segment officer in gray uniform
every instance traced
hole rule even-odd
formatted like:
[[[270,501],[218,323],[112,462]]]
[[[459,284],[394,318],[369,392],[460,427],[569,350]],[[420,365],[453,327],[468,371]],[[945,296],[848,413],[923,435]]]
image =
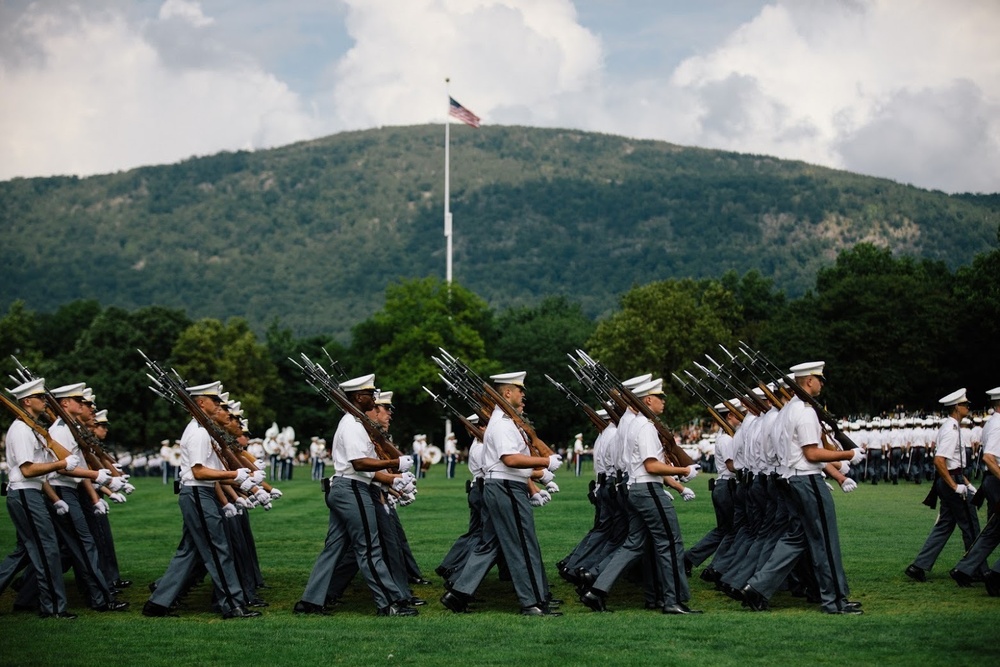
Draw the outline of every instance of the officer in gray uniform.
[[[326,541],[311,573],[302,597],[294,606],[294,613],[323,614],[334,571],[344,553],[352,554],[371,591],[380,616],[415,616],[418,611],[407,604],[411,594],[396,584],[386,564],[379,537],[376,511],[384,511],[380,506],[377,510],[369,487],[377,472],[396,467],[403,474],[413,467],[413,457],[403,456],[397,459],[380,459],[364,425],[351,414],[345,414],[339,422],[332,444],[335,473],[326,496],[326,503],[330,510],[329,525]],[[362,414],[375,410],[376,389],[374,373],[342,382],[340,387]]]
[[[970,411],[971,404],[966,395],[966,389],[962,388],[938,400],[944,406],[950,408],[950,413],[938,431],[935,446],[934,464],[937,476],[931,493],[941,502],[939,514],[927,539],[914,561],[905,569],[905,574],[916,581],[926,582],[926,572],[931,569],[957,525],[961,530],[966,551],[970,549],[980,530],[976,509],[972,502],[976,490],[965,475],[966,451],[961,439],[960,422]]]
[[[484,435],[484,467],[486,474],[483,492],[483,501],[486,511],[482,540],[472,552],[450,590],[440,599],[443,605],[457,614],[465,611],[477,588],[502,551],[509,568],[513,585],[521,606],[521,614],[531,616],[562,615],[551,610],[548,602],[549,591],[536,534],[528,484],[534,468],[547,469],[553,472],[562,465],[562,457],[556,454],[546,457],[533,455],[528,446],[527,437],[498,405],[492,413]],[[498,393],[519,413],[523,410],[525,393],[524,382],[526,372],[514,372],[491,376]]]

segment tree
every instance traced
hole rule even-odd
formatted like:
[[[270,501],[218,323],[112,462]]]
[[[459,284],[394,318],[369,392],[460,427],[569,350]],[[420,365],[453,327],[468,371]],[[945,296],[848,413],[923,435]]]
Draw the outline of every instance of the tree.
[[[493,314],[484,300],[457,283],[449,285],[435,277],[400,281],[387,287],[384,309],[354,327],[351,351],[352,364],[347,369],[352,376],[374,371],[379,387],[394,392],[395,413],[392,431],[400,444],[417,432],[427,432],[430,441],[443,415],[422,388],[422,384],[442,391],[437,367],[430,357],[440,354],[439,348],[444,348],[482,375],[498,371],[499,366],[487,357],[486,342],[492,329]]]

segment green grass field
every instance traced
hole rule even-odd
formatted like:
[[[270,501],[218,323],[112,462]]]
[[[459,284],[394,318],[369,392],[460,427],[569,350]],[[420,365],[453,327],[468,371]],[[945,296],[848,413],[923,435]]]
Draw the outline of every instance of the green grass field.
[[[262,618],[224,621],[209,610],[207,584],[195,589],[178,618],[149,619],[139,614],[150,582],[163,572],[180,537],[180,518],[172,488],[150,478],[133,478],[138,489],[125,505],[112,506],[112,519],[123,575],[136,583],[122,595],[133,607],[125,613],[100,614],[87,610],[68,575],[71,609],[81,615],[76,621],[58,621],[10,611],[14,596],[8,591],[0,600],[0,665],[161,665],[246,665],[257,667],[284,665],[499,665],[535,663],[566,665],[841,665],[1000,665],[1000,645],[995,636],[1000,614],[1000,599],[987,597],[983,586],[960,590],[946,574],[964,550],[957,530],[926,584],[912,582],[902,574],[929,532],[935,513],[920,504],[928,485],[863,486],[851,495],[836,493],[843,551],[853,599],[863,601],[865,616],[832,617],[785,593],[774,596],[771,613],[750,614],[694,576],[692,606],[705,610],[704,616],[676,617],[643,610],[640,589],[622,579],[609,597],[612,614],[595,614],[576,601],[573,589],[556,575],[554,566],[588,530],[594,516],[585,495],[588,478],[560,474],[561,491],[550,505],[535,511],[542,549],[556,596],[566,600],[561,618],[520,618],[514,592],[492,572],[480,589],[476,613],[456,616],[436,602],[444,590],[433,570],[468,521],[463,478],[447,481],[440,465],[421,483],[417,502],[401,511],[409,540],[431,586],[418,587],[417,594],[431,601],[416,618],[378,618],[366,587],[358,578],[332,616],[318,617],[291,614],[326,534],[327,510],[317,483],[308,480],[308,469],[297,469],[297,479],[280,485],[285,494],[268,513],[255,509],[252,519],[262,566],[269,588],[260,591],[270,603]],[[699,493],[696,501],[677,505],[686,544],[693,544],[711,527],[714,517],[705,474],[690,484]],[[14,548],[14,533],[6,514],[0,522],[0,548],[5,554]]]

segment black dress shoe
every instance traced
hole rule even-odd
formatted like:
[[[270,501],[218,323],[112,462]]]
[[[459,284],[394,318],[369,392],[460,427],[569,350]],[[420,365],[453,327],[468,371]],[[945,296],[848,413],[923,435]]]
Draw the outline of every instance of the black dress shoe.
[[[449,569],[439,566],[435,569],[435,573],[443,579],[446,579],[449,573]]]
[[[116,587],[121,589],[126,588],[131,586],[133,582],[131,580],[119,579],[112,583],[112,586]]]
[[[715,570],[709,567],[700,572],[700,578],[704,581],[710,583],[715,583],[718,578],[718,574]]]
[[[756,612],[760,612],[769,610],[768,600],[758,591],[748,584],[742,589],[743,605],[752,611]]]
[[[328,610],[324,606],[302,600],[300,600],[293,606],[293,613],[300,614],[305,614],[326,615]]]
[[[440,599],[441,604],[450,610],[455,613],[468,613],[467,602],[459,593],[451,591],[447,591]]]
[[[554,598],[549,598],[546,600],[546,604],[557,607],[563,605],[565,600]]]
[[[996,597],[1000,597],[1000,573],[991,570],[984,577],[985,588],[989,596]]]
[[[398,602],[382,608],[377,611],[377,616],[414,616],[418,615],[418,611],[415,608],[408,606],[403,602]]]
[[[685,615],[702,614],[703,610],[695,610],[682,603],[677,603],[679,604],[664,606],[662,612],[662,613],[670,615]]]
[[[849,601],[844,601],[840,608],[849,609],[847,608],[854,609],[861,609],[863,604],[859,601]]]
[[[123,611],[129,607],[129,603],[124,601],[111,601],[92,608],[92,609],[97,612]]]
[[[247,604],[247,606],[257,608],[264,608],[269,606],[269,603],[259,597],[253,597]]]
[[[148,601],[144,605],[142,611],[142,615],[149,617],[176,617],[177,615],[172,613],[170,608]]]
[[[905,570],[905,574],[912,579],[919,582],[926,582],[926,575],[924,570],[914,564],[910,564]]]
[[[157,587],[157,585],[156,581],[154,581],[149,583],[147,587],[150,593],[154,593]]]
[[[51,613],[39,613],[40,618],[53,618],[67,620],[72,620],[78,618],[78,616],[70,612],[64,611],[63,612]]]
[[[425,606],[428,602],[424,599],[415,596],[410,598],[407,602],[408,605],[414,607]]]
[[[959,587],[972,587],[973,583],[973,578],[969,575],[956,569],[951,569],[949,574]]]
[[[592,587],[597,578],[594,575],[584,568],[577,568],[576,573],[577,581],[580,583],[581,587],[588,588]]]
[[[258,617],[262,615],[260,611],[246,609],[245,607],[239,606],[223,614],[223,619],[244,618],[251,618]]]
[[[562,612],[552,611],[543,607],[538,605],[526,607],[521,608],[520,614],[526,616],[545,616],[558,617],[563,615]]]
[[[410,584],[417,585],[430,585],[432,582],[421,577],[410,577],[408,581]]]
[[[606,603],[604,596],[599,595],[594,590],[589,590],[579,597],[580,602],[595,612],[603,612],[607,611]]]

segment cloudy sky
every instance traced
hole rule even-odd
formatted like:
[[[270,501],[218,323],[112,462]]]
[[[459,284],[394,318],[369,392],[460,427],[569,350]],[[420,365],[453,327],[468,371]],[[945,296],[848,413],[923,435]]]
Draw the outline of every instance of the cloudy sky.
[[[0,179],[58,174],[99,174],[229,150],[273,147],[347,130],[445,121],[447,91],[488,123],[572,128],[797,159],[950,192],[999,192],[1000,183],[1000,0],[427,0],[0,0]]]

